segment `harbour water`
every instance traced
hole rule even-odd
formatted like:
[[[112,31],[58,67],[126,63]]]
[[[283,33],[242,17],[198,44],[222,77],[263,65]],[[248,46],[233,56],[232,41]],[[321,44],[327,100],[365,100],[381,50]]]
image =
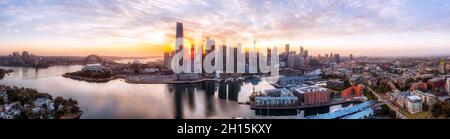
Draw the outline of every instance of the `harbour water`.
[[[273,89],[273,86],[263,81],[245,81],[237,83],[221,83],[212,81],[190,84],[130,84],[125,82],[121,79],[113,80],[106,83],[93,83],[82,81],[74,80],[62,77],[63,73],[78,71],[84,66],[78,65],[72,65],[70,66],[54,66],[44,69],[40,69],[17,67],[0,67],[14,70],[14,72],[0,80],[0,84],[36,89],[41,92],[49,93],[55,97],[60,96],[77,100],[81,108],[84,112],[81,118],[88,119],[106,119],[110,118],[117,119],[162,119],[185,118],[189,119],[220,118],[246,117],[253,118],[292,118],[294,117],[270,116],[271,117],[257,115],[246,105],[237,103],[248,101],[248,96],[254,91],[262,91],[266,89]],[[325,113],[330,111],[330,107],[326,107],[298,112],[307,115],[321,113]]]

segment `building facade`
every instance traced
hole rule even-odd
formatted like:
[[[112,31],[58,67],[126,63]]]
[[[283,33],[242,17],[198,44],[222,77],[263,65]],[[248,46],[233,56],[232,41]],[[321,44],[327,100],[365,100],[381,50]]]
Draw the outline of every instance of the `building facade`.
[[[301,87],[298,87],[294,89],[298,94],[298,97],[302,105],[315,105],[328,104],[330,101],[330,93],[327,89],[317,86],[305,86]]]
[[[406,103],[406,107],[407,111],[414,114],[414,113],[421,112],[422,110],[422,99],[419,97],[415,95],[409,95],[411,96],[407,96]]]
[[[438,100],[437,96],[434,95],[429,93],[423,92],[419,90],[414,90],[416,91],[411,91],[411,95],[413,95],[417,96],[421,98],[422,102],[423,103],[429,106],[434,106],[432,105],[438,102]]]
[[[363,88],[361,86],[357,85],[355,86],[353,86],[346,89],[342,91],[341,92],[341,97],[345,100],[350,100],[355,98],[356,97],[361,97],[362,95]]]
[[[450,95],[450,78],[447,78],[446,81],[445,88],[448,94]]]
[[[297,99],[290,91],[285,88],[281,89],[273,89],[265,90],[262,96],[256,96],[255,99],[255,105],[258,106],[292,106],[298,103]]]

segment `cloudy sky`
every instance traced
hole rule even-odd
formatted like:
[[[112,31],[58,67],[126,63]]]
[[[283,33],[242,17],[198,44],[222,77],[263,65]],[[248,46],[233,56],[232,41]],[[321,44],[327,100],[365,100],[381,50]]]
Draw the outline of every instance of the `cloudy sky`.
[[[192,36],[193,31],[202,31],[204,37],[209,37],[219,40],[226,38],[253,38],[257,40],[257,44],[263,46],[282,46],[288,42],[293,47],[302,45],[315,55],[333,52],[345,55],[351,54],[369,56],[407,56],[450,55],[450,0],[444,0],[272,0],[0,0],[0,55],[6,55],[14,51],[27,50],[40,55],[77,55],[81,56],[93,53],[101,55],[138,56],[162,55],[163,48],[173,45],[176,22],[183,22],[185,29],[185,36]]]

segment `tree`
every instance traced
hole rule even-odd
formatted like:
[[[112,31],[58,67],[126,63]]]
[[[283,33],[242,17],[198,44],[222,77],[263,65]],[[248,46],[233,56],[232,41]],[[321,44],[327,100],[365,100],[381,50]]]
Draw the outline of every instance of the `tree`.
[[[349,80],[345,80],[344,83],[344,88],[347,88],[351,86],[351,85]]]
[[[381,106],[381,111],[383,115],[389,115],[389,111],[390,109],[389,108],[386,104]]]
[[[433,107],[431,111],[433,116],[435,117],[439,117],[441,115],[443,107],[442,106],[440,103],[435,103],[433,106]]]
[[[450,108],[447,108],[446,111],[446,117],[449,118],[450,118]]]
[[[428,111],[429,110],[429,106],[427,104],[423,103],[422,104],[422,108],[424,111]]]

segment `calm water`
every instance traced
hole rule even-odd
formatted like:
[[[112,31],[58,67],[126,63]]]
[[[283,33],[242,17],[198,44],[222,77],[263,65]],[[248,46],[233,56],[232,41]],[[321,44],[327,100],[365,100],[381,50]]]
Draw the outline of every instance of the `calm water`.
[[[106,83],[91,83],[64,78],[61,75],[67,72],[79,71],[83,66],[77,65],[72,66],[56,66],[45,69],[41,69],[10,67],[1,67],[15,71],[0,81],[0,84],[30,88],[34,88],[41,92],[49,93],[55,97],[59,96],[76,99],[84,112],[81,118],[93,119],[102,118],[156,118],[160,119],[185,118],[193,119],[204,118],[225,118],[240,117],[263,118],[293,118],[291,117],[275,117],[257,116],[254,111],[250,110],[248,105],[241,105],[236,102],[246,102],[252,90],[261,91],[274,88],[271,85],[263,81],[259,82],[245,82],[230,84],[221,84],[214,82],[205,82],[193,84],[179,84],[175,85],[159,84],[129,84],[120,79],[111,81]],[[330,108],[326,107],[302,112],[306,115],[329,112]]]

